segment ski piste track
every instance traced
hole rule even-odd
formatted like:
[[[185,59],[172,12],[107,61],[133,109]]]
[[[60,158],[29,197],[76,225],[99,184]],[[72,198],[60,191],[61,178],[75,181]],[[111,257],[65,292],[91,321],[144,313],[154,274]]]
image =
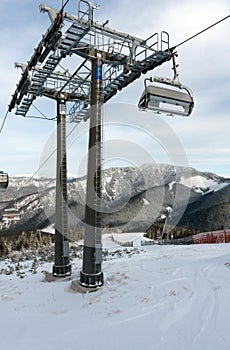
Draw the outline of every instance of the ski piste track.
[[[230,271],[230,244],[206,244],[179,246],[167,245],[156,245],[138,249],[128,248],[111,248],[114,242],[107,240],[108,254],[103,264],[106,284],[96,292],[83,294],[75,292],[71,289],[71,283],[78,278],[82,260],[76,257],[73,261],[73,273],[71,278],[57,280],[51,283],[43,282],[44,275],[43,271],[51,271],[52,263],[39,262],[36,273],[31,272],[32,261],[20,262],[23,278],[18,277],[16,271],[9,275],[2,273],[0,278],[1,336],[1,346],[3,350],[22,349],[29,350],[46,349],[64,349],[71,350],[77,347],[85,350],[96,349],[126,350],[130,348],[134,350],[185,350],[230,350],[229,317]],[[9,260],[0,262],[0,269],[17,266]]]

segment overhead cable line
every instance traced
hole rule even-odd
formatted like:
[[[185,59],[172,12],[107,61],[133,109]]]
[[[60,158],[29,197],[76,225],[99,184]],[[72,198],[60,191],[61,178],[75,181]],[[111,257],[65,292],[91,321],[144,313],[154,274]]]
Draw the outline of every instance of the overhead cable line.
[[[48,119],[49,118],[46,118],[34,115],[30,115],[26,116],[26,118],[37,119],[45,120],[44,119],[51,121],[55,121],[55,119],[56,117]]]
[[[208,27],[197,33],[187,39],[186,39],[180,43],[172,47],[170,50],[172,50],[182,45],[192,39],[203,33],[208,30],[220,23],[229,18],[230,16],[229,14],[228,16],[227,16],[216,22]]]
[[[66,0],[66,1],[62,6],[61,11],[63,11],[66,5],[67,5],[70,0]]]
[[[49,121],[55,120],[56,117],[52,118],[48,118],[42,111],[41,113],[41,110],[32,103],[32,106],[41,114],[43,118],[41,119],[51,120]],[[32,116],[28,116],[26,117],[30,117]],[[42,117],[38,117],[36,118],[40,118]]]
[[[28,180],[32,180],[34,177],[39,171],[55,153],[57,150],[57,148],[55,148],[50,154],[42,163],[40,166]],[[75,124],[74,126],[69,132],[66,137],[68,140],[68,138],[76,128],[78,125],[79,124]]]
[[[47,162],[47,161],[51,159],[52,156],[56,153],[57,149],[56,147],[42,163],[39,167],[33,174],[33,175],[28,178],[25,184],[25,186],[32,180]],[[69,136],[71,135],[78,125],[79,124],[75,124],[74,126],[69,132],[66,137],[68,139]]]
[[[1,133],[5,124],[6,119],[8,114],[8,111],[7,111],[3,120],[2,125],[1,123],[0,133]]]
[[[227,19],[230,17],[230,15],[229,15],[225,17],[211,25],[199,32],[188,38],[176,45],[171,48],[170,50],[172,50],[182,45],[192,39],[203,33],[208,30]],[[34,177],[38,172],[46,163],[54,154],[56,151],[56,149],[54,149],[51,153],[36,171],[28,180],[28,181],[34,178]],[[33,107],[38,110],[38,112],[42,115],[44,119],[51,120],[51,121],[55,119],[56,118],[47,118],[33,103]],[[4,126],[8,113],[9,112],[7,112],[2,123],[0,131],[0,134]],[[78,124],[76,124],[72,130],[71,130],[67,136],[67,139],[69,135],[74,131]],[[69,0],[67,0],[63,6],[62,7],[61,12],[67,4],[68,4]],[[40,118],[38,117],[32,116],[28,116],[28,117],[35,118]],[[76,72],[71,76],[73,77]]]

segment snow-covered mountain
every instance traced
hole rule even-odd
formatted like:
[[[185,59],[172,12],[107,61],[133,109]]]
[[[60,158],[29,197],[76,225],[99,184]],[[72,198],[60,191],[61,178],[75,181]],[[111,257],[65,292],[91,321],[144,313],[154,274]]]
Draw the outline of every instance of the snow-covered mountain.
[[[103,171],[102,190],[102,208],[104,225],[108,227],[115,227],[125,231],[144,231],[153,223],[161,220],[168,215],[172,224],[197,229],[204,231],[212,229],[218,229],[226,225],[230,227],[230,179],[226,179],[215,174],[198,171],[192,168],[178,167],[166,164],[145,164],[140,167],[110,168]],[[10,184],[6,191],[1,192],[0,208],[1,212],[6,208],[17,207],[22,213],[20,222],[0,223],[2,229],[11,230],[34,230],[38,228],[42,228],[55,221],[55,179],[33,179],[22,176],[10,177]],[[86,177],[69,179],[68,188],[69,224],[71,228],[84,224],[84,217],[86,182]]]

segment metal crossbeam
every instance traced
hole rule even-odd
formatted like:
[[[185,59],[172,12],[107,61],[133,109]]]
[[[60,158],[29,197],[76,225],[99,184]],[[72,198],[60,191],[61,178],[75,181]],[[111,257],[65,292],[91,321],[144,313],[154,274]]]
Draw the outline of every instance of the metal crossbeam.
[[[94,55],[95,50],[101,54],[101,58],[104,64],[103,89],[102,94],[104,103],[111,99],[117,92],[130,84],[144,73],[160,65],[170,58],[168,34],[164,32],[160,36],[156,33],[145,40],[123,32],[119,32],[104,25],[99,24],[93,21],[93,9],[83,10],[79,7],[78,16],[63,12],[61,13],[56,9],[41,5],[39,11],[48,13],[52,23],[35,50],[28,64],[24,66],[22,76],[13,95],[9,107],[9,111],[16,107],[16,114],[26,116],[32,104],[37,97],[51,94],[57,98],[61,92],[68,92],[72,97],[73,104],[68,113],[70,120],[77,123],[83,119],[87,119],[89,111],[91,68],[91,59]],[[58,65],[68,56],[75,54],[82,60],[74,73],[57,71]]]

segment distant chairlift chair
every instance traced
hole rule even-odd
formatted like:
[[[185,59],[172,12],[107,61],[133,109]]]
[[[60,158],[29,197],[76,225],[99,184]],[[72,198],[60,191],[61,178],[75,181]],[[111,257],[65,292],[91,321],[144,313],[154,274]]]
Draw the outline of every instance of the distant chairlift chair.
[[[2,171],[0,171],[0,189],[6,189],[8,186],[9,179],[8,174]]]

